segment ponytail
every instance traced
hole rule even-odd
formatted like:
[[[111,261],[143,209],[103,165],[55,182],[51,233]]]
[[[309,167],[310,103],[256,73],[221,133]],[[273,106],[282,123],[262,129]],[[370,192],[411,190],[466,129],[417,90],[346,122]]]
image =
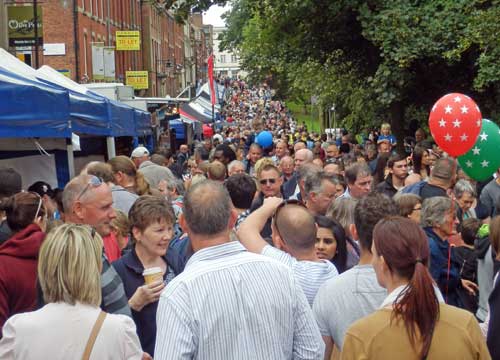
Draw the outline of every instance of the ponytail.
[[[420,359],[426,359],[432,340],[434,329],[439,317],[439,303],[434,286],[434,282],[428,268],[430,253],[427,236],[418,224],[407,218],[396,216],[383,219],[375,226],[373,233],[373,241],[377,255],[383,257],[391,272],[408,281],[407,285],[394,301],[391,321],[397,318],[402,320],[406,329],[410,342],[415,351],[420,353]]]
[[[146,180],[143,174],[139,171],[137,171],[135,177],[135,187],[137,195],[141,196],[144,195],[151,195],[151,191],[149,183]]]
[[[405,325],[411,343],[416,351],[417,337],[416,327],[418,329],[422,345],[420,352],[420,358],[425,359],[429,351],[436,322],[439,316],[439,303],[436,296],[432,278],[427,268],[419,258],[414,265],[414,271],[406,290],[400,294],[394,305],[393,317],[401,317]]]

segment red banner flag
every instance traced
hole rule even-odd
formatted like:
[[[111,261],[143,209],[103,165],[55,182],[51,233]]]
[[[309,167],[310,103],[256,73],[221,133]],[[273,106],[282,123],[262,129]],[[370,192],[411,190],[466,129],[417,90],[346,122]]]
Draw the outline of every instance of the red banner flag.
[[[214,56],[213,54],[209,56],[208,61],[208,75],[210,92],[211,100],[211,104],[215,106],[216,101],[216,97],[214,79],[213,73],[214,63]]]

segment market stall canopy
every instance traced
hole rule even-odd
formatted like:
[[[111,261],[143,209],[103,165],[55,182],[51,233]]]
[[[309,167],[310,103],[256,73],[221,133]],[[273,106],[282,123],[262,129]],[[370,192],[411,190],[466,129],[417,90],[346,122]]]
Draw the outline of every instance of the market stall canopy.
[[[138,136],[150,135],[152,134],[151,121],[151,114],[148,112],[142,111],[137,109],[136,108],[134,112],[135,116],[135,123],[136,129],[135,129]]]
[[[0,137],[71,137],[71,132],[69,124],[70,101],[68,91],[57,89],[51,86],[21,76],[4,69],[0,67]]]
[[[68,119],[68,125],[72,132],[93,135],[111,135],[111,128],[109,112],[107,103],[105,99],[80,91],[74,87],[69,87],[58,79],[58,76],[64,76],[61,74],[55,75],[46,71],[38,71],[24,63],[3,49],[0,49],[0,68],[24,77],[29,79],[34,82],[44,83],[48,86],[67,92],[69,95],[70,107]]]

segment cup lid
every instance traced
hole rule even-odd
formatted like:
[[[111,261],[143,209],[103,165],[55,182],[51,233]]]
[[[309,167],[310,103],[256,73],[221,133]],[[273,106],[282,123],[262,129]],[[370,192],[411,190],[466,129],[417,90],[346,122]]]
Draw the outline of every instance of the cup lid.
[[[153,268],[144,269],[143,273],[142,274],[143,276],[148,275],[156,274],[157,273],[161,273],[162,271],[160,267],[151,267]]]

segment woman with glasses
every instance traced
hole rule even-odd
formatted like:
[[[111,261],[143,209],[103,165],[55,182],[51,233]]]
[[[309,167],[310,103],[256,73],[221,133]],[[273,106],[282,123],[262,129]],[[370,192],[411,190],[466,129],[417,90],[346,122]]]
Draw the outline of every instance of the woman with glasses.
[[[398,193],[393,198],[398,206],[400,216],[409,218],[414,221],[418,224],[420,224],[420,218],[422,206],[422,202],[420,196],[413,194],[408,194]]]
[[[347,331],[342,350],[342,359],[416,359],[491,359],[477,322],[473,314],[441,302],[428,267],[431,255],[426,234],[415,222],[403,217],[390,217],[380,221],[374,228],[372,250],[373,257],[372,262],[379,284],[387,289],[388,295],[377,311],[353,324]]]
[[[36,301],[36,270],[39,250],[44,238],[47,220],[42,198],[36,193],[20,192],[0,202],[0,210],[5,211],[8,225],[12,231],[12,236],[0,246],[0,338],[1,336],[1,329],[7,319],[15,314],[35,309]]]
[[[172,238],[176,219],[171,205],[164,197],[150,196],[142,196],[134,203],[129,213],[129,221],[131,237],[133,246],[131,250],[112,264],[122,280],[129,305],[132,310],[132,316],[137,327],[140,340],[143,350],[153,357],[156,337],[156,314],[160,293],[164,288],[176,275],[167,262],[166,253]],[[160,275],[152,282],[146,283],[143,273],[147,269],[155,269]]]
[[[8,320],[3,329],[3,338],[0,342],[0,358],[5,359],[84,359],[141,359],[143,354],[136,333],[135,325],[131,319],[125,315],[107,314],[100,310],[101,298],[102,238],[88,226],[71,224],[63,224],[49,233],[40,250],[38,269],[39,279],[46,305],[37,311],[16,315]]]

